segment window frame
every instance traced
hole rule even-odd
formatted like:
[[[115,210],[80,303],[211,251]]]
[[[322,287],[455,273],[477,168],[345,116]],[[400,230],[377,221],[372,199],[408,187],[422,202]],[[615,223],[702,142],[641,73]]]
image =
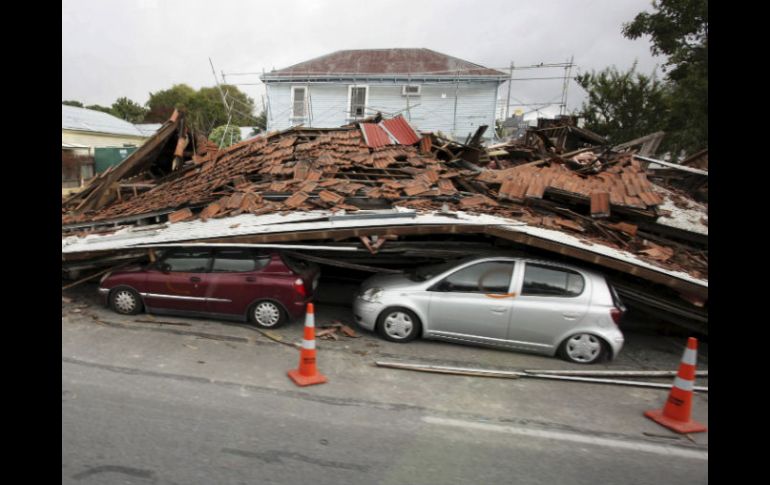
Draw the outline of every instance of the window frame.
[[[309,91],[308,86],[291,86],[291,119],[296,120],[304,120],[308,118],[308,93]],[[298,90],[304,90],[304,98],[303,107],[304,113],[301,117],[295,113],[295,92]]]
[[[169,258],[181,252],[196,250],[193,248],[176,248],[168,251],[159,258],[154,268],[163,272],[163,266]],[[208,254],[206,266],[203,271],[177,271],[169,270],[168,273],[210,273],[213,262],[213,249],[204,249]]]
[[[405,84],[403,85],[402,86],[402,96],[407,97],[417,97],[421,96],[421,87],[423,87],[419,84]],[[416,87],[418,92],[414,93],[408,93],[406,89],[411,87]]]
[[[427,291],[442,293],[458,293],[484,295],[495,294],[510,294],[515,283],[516,271],[518,265],[516,260],[490,260],[486,261],[478,261],[462,267],[440,278],[440,280],[431,285]],[[504,264],[509,264],[512,266],[507,289],[504,293],[499,293],[484,291],[453,291],[440,289],[444,282],[449,278],[460,272],[482,264],[491,264],[489,263]]]
[[[575,269],[563,267],[558,265],[554,265],[546,263],[536,262],[526,262],[523,266],[519,288],[520,288],[519,293],[521,297],[548,298],[578,298],[584,296],[588,285],[588,278],[581,272]],[[525,293],[525,289],[526,273],[527,269],[530,265],[538,267],[541,267],[555,271],[559,271],[578,275],[582,280],[583,285],[581,291],[577,295],[531,294]]]
[[[212,251],[211,261],[209,269],[212,274],[233,274],[256,273],[265,268],[269,263],[271,259],[269,255],[261,255],[256,251],[248,249],[236,248],[220,248]],[[243,271],[225,271],[223,270],[217,271],[214,266],[217,258],[221,252],[228,252],[230,251],[239,251],[249,256],[254,265],[254,266],[251,270]],[[266,262],[260,266],[260,260],[266,260]]]
[[[366,111],[369,104],[369,91],[370,93],[369,85],[354,84],[348,86],[347,114],[348,120],[354,120],[361,119],[366,117]],[[352,94],[354,88],[361,88],[365,89],[364,103],[363,110],[363,114],[360,116],[355,115],[353,111],[352,100]]]

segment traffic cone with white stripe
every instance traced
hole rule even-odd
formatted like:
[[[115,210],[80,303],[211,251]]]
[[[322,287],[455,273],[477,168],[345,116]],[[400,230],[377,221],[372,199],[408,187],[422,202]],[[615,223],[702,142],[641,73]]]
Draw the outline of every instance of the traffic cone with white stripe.
[[[315,328],[314,321],[314,307],[312,303],[307,303],[306,320],[304,330],[304,337],[301,348],[299,365],[298,369],[288,371],[288,376],[299,386],[305,386],[326,383],[328,378],[318,372],[316,364]]]
[[[678,372],[668,398],[662,410],[648,410],[643,414],[658,423],[679,433],[683,434],[707,431],[706,426],[691,419],[692,398],[695,379],[697,352],[697,339],[690,336]]]

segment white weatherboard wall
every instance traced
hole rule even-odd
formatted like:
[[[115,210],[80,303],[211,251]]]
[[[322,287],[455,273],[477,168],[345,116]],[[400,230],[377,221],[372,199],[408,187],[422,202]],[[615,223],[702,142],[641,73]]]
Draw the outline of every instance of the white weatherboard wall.
[[[409,84],[421,85],[421,95],[409,97],[409,107],[407,111],[407,97],[401,94],[405,82],[368,82],[360,81],[355,86],[369,85],[367,115],[372,115],[379,111],[387,117],[400,112],[419,131],[440,131],[462,141],[481,125],[487,125],[486,139],[492,138],[494,131],[495,113],[498,83],[493,81],[427,83],[413,82]],[[270,109],[267,125],[268,131],[286,129],[292,126],[302,124],[313,127],[334,128],[350,123],[352,119],[348,118],[349,101],[348,96],[350,83],[268,83],[266,87]],[[313,117],[302,119],[292,119],[291,86],[306,86],[308,90],[308,111]],[[455,117],[455,93],[457,98],[456,113]]]

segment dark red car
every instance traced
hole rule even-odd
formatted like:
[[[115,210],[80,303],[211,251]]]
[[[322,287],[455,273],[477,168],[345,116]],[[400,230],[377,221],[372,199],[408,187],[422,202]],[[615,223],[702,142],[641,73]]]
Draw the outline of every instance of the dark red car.
[[[105,301],[114,311],[124,314],[135,314],[145,309],[151,313],[162,313],[192,316],[208,316],[252,322],[261,328],[274,328],[289,320],[304,316],[306,305],[312,299],[321,273],[316,265],[292,259],[279,252],[266,252],[250,248],[186,248],[168,249],[156,262],[144,267],[130,268],[110,273],[101,280],[99,290]]]

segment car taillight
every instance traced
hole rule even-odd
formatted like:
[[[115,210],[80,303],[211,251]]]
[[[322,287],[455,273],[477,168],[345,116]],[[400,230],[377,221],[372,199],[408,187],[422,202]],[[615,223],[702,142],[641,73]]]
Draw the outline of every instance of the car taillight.
[[[616,325],[619,325],[621,317],[622,317],[623,313],[623,311],[617,308],[614,308],[610,310],[610,314],[613,320]]]
[[[296,292],[303,297],[307,297],[307,292],[305,286],[304,287],[304,282],[301,278],[297,278],[294,282],[293,286]]]

